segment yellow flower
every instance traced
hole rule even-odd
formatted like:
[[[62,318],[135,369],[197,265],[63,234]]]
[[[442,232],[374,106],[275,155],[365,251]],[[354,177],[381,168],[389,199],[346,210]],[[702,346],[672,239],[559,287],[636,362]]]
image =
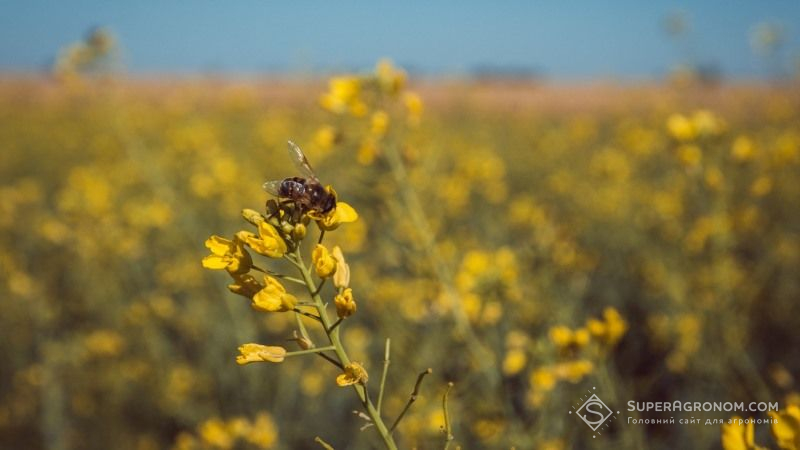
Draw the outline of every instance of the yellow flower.
[[[356,362],[353,362],[345,366],[344,373],[337,376],[336,381],[337,385],[341,387],[348,386],[358,383],[366,383],[368,380],[368,374],[361,364]]]
[[[383,90],[391,94],[395,94],[402,90],[406,82],[406,75],[404,71],[395,67],[390,59],[383,59],[378,62],[375,71],[379,84]]]
[[[755,146],[752,140],[745,136],[738,136],[734,141],[732,146],[731,153],[734,160],[742,162],[752,160],[755,155]]]
[[[535,387],[536,389],[544,391],[550,391],[555,385],[557,381],[556,377],[550,369],[545,367],[546,368],[540,368],[536,370],[531,374],[530,381],[531,385]]]
[[[514,376],[523,370],[527,362],[527,356],[524,350],[516,348],[508,351],[502,363],[502,371],[505,376]]]
[[[317,130],[314,134],[313,138],[313,142],[316,147],[323,151],[330,150],[332,146],[337,142],[338,136],[336,129],[332,126],[326,125]]]
[[[204,441],[212,446],[219,448],[232,448],[235,437],[230,435],[227,430],[225,424],[222,420],[215,418],[206,421],[199,427],[198,431],[200,436]]]
[[[385,135],[389,125],[389,118],[388,114],[384,111],[377,111],[371,115],[371,133],[374,135],[379,137]]]
[[[326,215],[319,220],[316,221],[320,229],[328,231],[335,230],[340,224],[353,222],[358,219],[358,214],[352,206],[344,202],[337,202],[336,207]]]
[[[603,321],[593,318],[589,318],[586,323],[586,327],[591,335],[597,339],[601,339],[606,333],[606,325]]]
[[[265,275],[265,286],[253,296],[252,307],[258,311],[269,312],[278,312],[289,311],[293,309],[296,303],[296,297],[287,293],[283,285],[277,280],[271,276]]]
[[[258,225],[259,238],[255,237],[252,233],[244,232],[240,232],[242,238],[247,244],[251,248],[256,252],[262,255],[273,258],[280,258],[286,253],[287,249],[286,243],[276,229],[272,225],[265,221],[261,221]]]
[[[700,148],[696,145],[691,144],[689,145],[681,145],[677,150],[678,158],[683,165],[689,168],[693,168],[699,166],[702,161],[702,152]]]
[[[574,344],[578,347],[583,347],[588,344],[590,339],[590,335],[589,331],[585,328],[576,329],[573,333],[573,340]]]
[[[244,438],[250,443],[262,449],[271,448],[278,441],[278,432],[276,424],[269,414],[265,413],[259,413],[255,420],[245,433]]]
[[[763,449],[754,443],[754,424],[750,422],[746,424],[740,424],[739,422],[742,418],[735,416],[730,419],[732,423],[726,423],[722,425],[722,433],[721,438],[723,450],[750,450]]]
[[[572,383],[577,383],[584,377],[589,374],[594,370],[594,366],[591,361],[583,360],[579,360],[565,363],[563,363],[557,366],[555,370],[559,378],[567,380]]]
[[[241,214],[244,219],[253,225],[257,227],[260,223],[264,221],[265,219],[263,215],[257,211],[252,209],[246,208],[242,210]]]
[[[335,77],[329,80],[329,91],[320,98],[320,103],[322,107],[329,111],[336,113],[343,113],[349,109],[359,109],[359,104],[364,104],[358,98],[360,90],[360,82],[358,78],[354,77]]]
[[[696,137],[697,133],[695,126],[691,120],[685,116],[680,114],[672,114],[667,121],[667,128],[671,136],[677,140],[684,142],[692,140]]]
[[[800,449],[800,407],[795,405],[791,405],[781,412],[769,412],[770,417],[777,422],[771,424],[772,433],[780,448],[788,450],[796,450]]]
[[[236,359],[237,364],[242,365],[254,362],[270,362],[279,363],[283,361],[287,352],[285,348],[278,346],[269,346],[252,343],[241,345],[238,349],[240,353]]]
[[[335,305],[338,317],[343,318],[348,317],[355,313],[357,309],[357,306],[352,294],[352,289],[346,287],[342,294],[336,295],[335,300]]]
[[[616,309],[610,307],[605,309],[603,314],[606,324],[606,331],[605,340],[608,345],[612,346],[618,342],[626,332],[628,328],[627,322],[622,317]]]
[[[407,119],[410,124],[414,125],[418,124],[422,115],[423,109],[423,103],[420,97],[416,93],[408,92],[403,96],[403,100],[407,111]]]
[[[350,270],[349,266],[346,262],[341,249],[339,246],[334,246],[330,255],[336,260],[336,270],[333,276],[334,286],[338,288],[345,288],[349,286],[350,278]]]
[[[549,332],[549,336],[552,342],[557,346],[561,348],[565,348],[569,346],[572,342],[572,331],[568,327],[564,326],[557,326],[551,328]]]
[[[252,265],[252,258],[246,250],[243,243],[238,237],[231,241],[215,235],[209,238],[205,243],[206,247],[210,250],[212,254],[207,256],[201,261],[204,268],[218,270],[225,269],[232,274],[243,274],[248,272]]]
[[[247,274],[239,275],[232,275],[235,282],[227,286],[229,290],[234,293],[252,299],[254,295],[265,287],[260,283],[251,275]]]
[[[317,244],[312,252],[312,261],[314,265],[316,274],[322,278],[327,278],[334,274],[337,268],[337,262],[330,254],[326,247],[321,244]]]

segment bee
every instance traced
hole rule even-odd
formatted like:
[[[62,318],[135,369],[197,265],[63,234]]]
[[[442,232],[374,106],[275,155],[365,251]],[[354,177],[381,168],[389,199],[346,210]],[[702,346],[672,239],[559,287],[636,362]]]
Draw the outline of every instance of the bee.
[[[262,187],[265,191],[278,198],[290,201],[299,206],[302,212],[312,212],[325,215],[336,207],[336,197],[324,187],[316,176],[303,151],[292,141],[288,141],[288,150],[290,158],[295,166],[304,177],[293,177],[265,182]]]

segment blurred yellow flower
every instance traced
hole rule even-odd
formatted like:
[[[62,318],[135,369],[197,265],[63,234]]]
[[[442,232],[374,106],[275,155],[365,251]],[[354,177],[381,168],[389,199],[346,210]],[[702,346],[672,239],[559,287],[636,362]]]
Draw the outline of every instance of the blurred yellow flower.
[[[718,135],[725,130],[725,122],[719,117],[710,111],[706,110],[698,110],[693,113],[692,118],[692,123],[698,134],[705,136],[711,136]]]
[[[215,418],[205,421],[199,428],[199,436],[208,444],[214,447],[225,449],[232,448],[236,438],[229,433],[225,424],[222,420]]]
[[[754,443],[754,424],[750,422],[746,424],[740,424],[739,422],[742,418],[735,416],[730,419],[732,423],[726,423],[722,425],[722,433],[721,438],[723,450],[752,450],[763,449]]]
[[[555,345],[559,347],[564,348],[568,347],[572,342],[572,331],[566,326],[561,325],[553,327],[549,330],[549,336],[551,340]]]
[[[402,90],[406,82],[406,73],[402,70],[394,66],[391,60],[387,59],[381,59],[376,66],[375,72],[379,85],[384,91],[390,94],[395,94]]]
[[[352,294],[352,288],[347,288],[340,294],[336,295],[334,303],[336,308],[337,314],[339,318],[343,318],[348,317],[355,313],[357,309],[357,306]]]
[[[702,152],[700,148],[696,145],[690,144],[692,145],[682,145],[678,147],[677,152],[678,158],[681,163],[688,168],[695,168],[701,164],[702,160]]]
[[[615,345],[624,335],[629,327],[627,323],[615,308],[609,307],[604,310],[603,314],[606,324],[606,329],[604,337],[605,343],[610,346]]]
[[[329,91],[320,98],[320,103],[322,107],[329,111],[336,113],[344,113],[355,104],[358,104],[358,96],[360,92],[360,82],[357,77],[349,76],[335,77],[329,81]]]
[[[555,386],[557,379],[554,373],[550,369],[545,367],[537,369],[531,374],[530,380],[530,384],[536,389],[545,391],[549,391]]]
[[[800,450],[800,408],[796,405],[788,405],[785,410],[777,412],[769,412],[770,417],[776,422],[771,424],[772,433],[780,448],[786,450]]]
[[[230,240],[214,235],[209,238],[205,243],[206,247],[211,250],[212,254],[203,258],[202,263],[203,267],[216,270],[224,269],[233,274],[243,274],[248,272],[252,266],[252,258],[246,250],[242,241],[237,238]]]
[[[519,373],[524,369],[527,362],[527,357],[526,352],[522,349],[515,348],[508,351],[506,354],[502,364],[502,370],[504,375],[509,376],[513,376]]]
[[[278,346],[269,346],[252,343],[241,345],[238,349],[240,353],[236,359],[237,364],[242,365],[254,362],[270,362],[279,363],[283,361],[287,352],[285,348]]]
[[[417,125],[420,121],[423,111],[423,103],[421,99],[418,94],[410,92],[404,93],[403,100],[404,104],[407,110],[407,118],[408,122],[412,125]]]
[[[693,140],[697,136],[697,131],[694,126],[694,125],[690,119],[683,115],[675,113],[669,116],[667,120],[667,128],[671,136],[677,140],[685,142]]]
[[[258,311],[269,312],[278,312],[289,311],[293,309],[296,303],[296,297],[291,294],[287,293],[283,285],[276,279],[268,275],[264,275],[265,286],[253,296],[252,307]]]
[[[248,425],[244,431],[244,437],[246,441],[260,448],[265,449],[272,447],[278,442],[278,431],[277,426],[271,416],[267,413],[262,412],[258,414],[252,424],[246,424]]]
[[[738,136],[732,144],[731,155],[735,161],[748,161],[753,159],[755,152],[755,146],[751,139],[745,136]]]
[[[591,373],[594,369],[594,365],[591,361],[585,360],[578,360],[560,364],[556,366],[555,371],[559,378],[566,380],[572,383],[576,383]]]
[[[326,278],[332,276],[335,272],[337,268],[337,262],[335,258],[331,256],[329,252],[325,246],[321,244],[317,244],[312,252],[312,262],[315,268],[316,274],[321,278]]]
[[[313,139],[313,143],[315,147],[324,152],[331,149],[334,144],[336,143],[338,136],[336,129],[332,126],[326,125],[318,129],[314,134]]]
[[[337,376],[336,381],[337,385],[341,387],[348,386],[358,383],[366,383],[368,380],[368,374],[361,364],[356,362],[353,362],[345,366],[344,373]]]
[[[374,135],[378,137],[382,137],[386,132],[388,128],[390,120],[389,115],[384,111],[380,110],[373,113],[370,120],[371,125],[370,132]]]

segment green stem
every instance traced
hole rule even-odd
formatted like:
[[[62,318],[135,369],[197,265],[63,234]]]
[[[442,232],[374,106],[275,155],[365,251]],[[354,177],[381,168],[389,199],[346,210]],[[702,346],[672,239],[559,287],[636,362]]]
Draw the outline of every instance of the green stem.
[[[419,394],[419,390],[422,382],[425,376],[431,373],[433,369],[429,368],[419,374],[415,384],[414,389],[409,399],[404,408],[394,422],[390,429],[390,433],[394,431],[399,424],[406,413],[410,408],[417,398]]]
[[[345,367],[351,363],[339,336],[339,327],[331,328],[332,323],[328,315],[324,303],[319,294],[310,272],[296,248],[292,257],[287,257],[298,269],[317,308],[320,320],[332,347],[341,364]],[[379,413],[369,398],[365,386],[359,383],[352,385],[371,420],[387,448],[391,450],[398,450],[394,440],[382,419]]]
[[[452,427],[449,416],[448,407],[448,397],[450,392],[454,385],[454,382],[449,382],[446,390],[443,396],[443,409],[445,425],[444,424],[445,439],[444,450],[448,450],[450,444],[454,439],[452,432]]]
[[[387,337],[385,347],[385,353],[383,369],[381,378],[380,385],[379,393],[377,403],[377,409],[380,413],[381,410],[384,393],[386,379],[390,362],[390,339]]]
[[[465,342],[475,362],[492,385],[497,385],[499,381],[494,353],[479,339],[472,327],[463,305],[459,292],[454,288],[453,275],[447,263],[439,251],[435,235],[426,216],[421,202],[413,184],[409,182],[409,176],[402,158],[396,144],[386,145],[385,155],[392,174],[399,189],[406,212],[417,230],[421,243],[419,248],[426,253],[436,276],[440,282],[456,325],[456,330]]]
[[[285,357],[303,355],[307,354],[320,353],[328,351],[334,350],[334,346],[325,346],[327,347],[314,348],[303,350],[288,352],[284,355]]]
[[[251,267],[255,270],[277,278],[292,282],[294,283],[303,285],[305,283],[301,280],[290,276],[283,275],[270,270],[266,270],[254,265]]]

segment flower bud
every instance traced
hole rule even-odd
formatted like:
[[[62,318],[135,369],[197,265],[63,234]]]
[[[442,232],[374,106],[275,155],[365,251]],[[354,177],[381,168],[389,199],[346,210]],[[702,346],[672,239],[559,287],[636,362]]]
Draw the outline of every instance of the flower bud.
[[[317,244],[312,253],[312,259],[317,275],[322,278],[327,278],[334,274],[337,268],[336,260],[332,257],[326,247],[320,244]]]
[[[244,219],[248,222],[257,227],[258,227],[260,223],[264,221],[265,219],[260,213],[254,210],[250,209],[243,209],[241,214]]]

